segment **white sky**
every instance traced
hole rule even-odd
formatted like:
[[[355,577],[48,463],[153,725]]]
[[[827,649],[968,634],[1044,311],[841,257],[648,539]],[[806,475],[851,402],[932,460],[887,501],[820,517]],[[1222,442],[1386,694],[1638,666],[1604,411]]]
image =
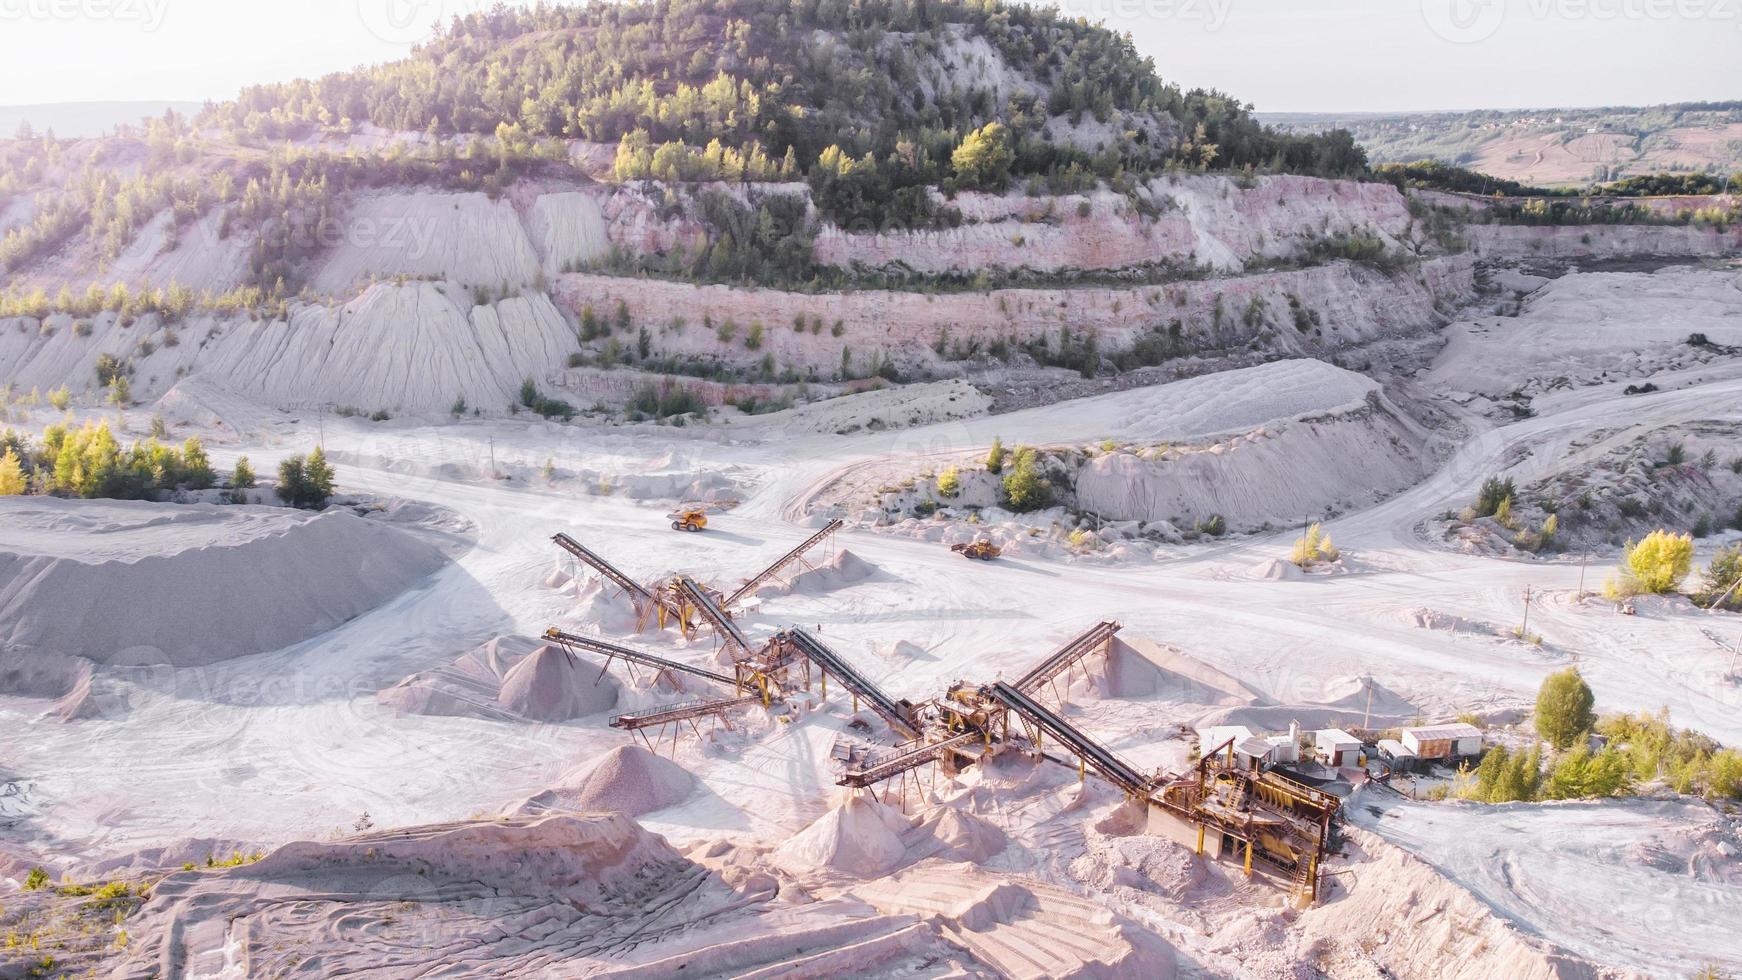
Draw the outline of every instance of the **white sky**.
[[[1131,32],[1143,52],[1153,56],[1163,77],[1188,86],[1216,86],[1267,111],[1385,111],[1413,109],[1614,105],[1742,98],[1742,0],[1063,0],[1064,10]],[[250,82],[309,76],[401,56],[434,20],[480,7],[488,0],[0,0],[0,105],[79,101],[223,99]]]

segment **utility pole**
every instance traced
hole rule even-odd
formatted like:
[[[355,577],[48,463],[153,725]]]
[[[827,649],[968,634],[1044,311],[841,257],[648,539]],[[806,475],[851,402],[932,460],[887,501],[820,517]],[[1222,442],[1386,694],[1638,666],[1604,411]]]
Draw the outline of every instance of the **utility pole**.
[[[1524,594],[1524,614],[1523,623],[1520,630],[1520,639],[1528,642],[1529,633],[1528,630],[1528,621],[1532,599],[1532,591],[1531,586],[1527,585]]]
[[[1577,596],[1578,601],[1582,602],[1585,596],[1585,591],[1584,587],[1587,567],[1590,555],[1589,550],[1586,550],[1581,560],[1581,566],[1579,584]]]
[[[493,480],[498,478],[498,472],[494,458],[493,445],[493,437],[488,437],[490,469],[490,475]]]

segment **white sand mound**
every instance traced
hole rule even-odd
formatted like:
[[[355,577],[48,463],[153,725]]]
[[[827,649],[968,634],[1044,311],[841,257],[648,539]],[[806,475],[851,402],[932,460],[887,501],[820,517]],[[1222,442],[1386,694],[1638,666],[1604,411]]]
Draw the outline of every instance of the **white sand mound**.
[[[1342,677],[1326,681],[1317,699],[1285,704],[1265,703],[1216,711],[1197,719],[1193,724],[1199,728],[1220,725],[1244,725],[1259,731],[1281,731],[1295,721],[1310,729],[1341,725],[1360,725],[1364,719],[1371,728],[1383,728],[1409,723],[1423,714],[1419,708],[1401,695],[1368,678]]]
[[[554,786],[522,802],[512,811],[519,814],[537,814],[558,810],[593,812],[613,812],[637,816],[672,806],[686,798],[694,787],[694,777],[684,768],[637,745],[625,745],[565,773]]]
[[[1179,651],[1139,636],[1121,636],[1114,639],[1111,653],[1102,672],[1104,696],[1118,698],[1159,697],[1196,704],[1246,705],[1263,700],[1260,694],[1235,677]],[[1092,659],[1091,669],[1098,665]]]
[[[565,651],[527,637],[499,636],[457,658],[450,664],[414,674],[377,693],[377,702],[399,714],[470,717],[504,720],[568,721],[612,708],[622,691],[617,680],[573,661]]]
[[[526,718],[542,721],[566,721],[606,710],[616,704],[617,686],[594,682],[598,672],[589,670],[572,654],[557,646],[545,644],[511,667],[503,678],[497,700],[504,709]]]
[[[805,595],[821,595],[869,579],[878,571],[876,566],[843,548],[829,561],[793,575],[787,582],[772,581],[757,589],[757,595],[764,596],[792,594]]]
[[[861,877],[875,876],[893,869],[907,857],[907,846],[903,838],[913,825],[900,811],[864,796],[852,796],[776,849],[771,856],[775,863],[792,871],[830,871]]]
[[[942,856],[949,860],[982,863],[1001,853],[1008,846],[1008,839],[1003,830],[972,813],[957,807],[947,807],[925,818],[922,824],[944,848]]]
[[[0,646],[25,654],[82,655],[100,663],[200,665],[281,648],[329,630],[371,609],[442,566],[446,559],[436,547],[409,533],[338,510],[316,513],[277,508],[16,497],[0,499]]]
[[[614,585],[596,577],[583,581],[577,578],[569,583],[577,605],[568,614],[579,622],[592,625],[605,632],[623,634],[635,632],[639,621],[633,602]]]

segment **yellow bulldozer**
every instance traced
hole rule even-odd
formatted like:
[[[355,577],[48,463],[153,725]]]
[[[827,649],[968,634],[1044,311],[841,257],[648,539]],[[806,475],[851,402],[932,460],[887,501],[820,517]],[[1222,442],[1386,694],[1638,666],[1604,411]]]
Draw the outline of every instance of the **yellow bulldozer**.
[[[951,546],[951,551],[973,560],[990,561],[997,558],[1001,555],[1001,549],[989,540],[982,539],[969,543],[959,543]]]
[[[668,515],[672,529],[690,532],[697,532],[706,528],[708,524],[708,518],[705,510],[699,507],[684,507]]]

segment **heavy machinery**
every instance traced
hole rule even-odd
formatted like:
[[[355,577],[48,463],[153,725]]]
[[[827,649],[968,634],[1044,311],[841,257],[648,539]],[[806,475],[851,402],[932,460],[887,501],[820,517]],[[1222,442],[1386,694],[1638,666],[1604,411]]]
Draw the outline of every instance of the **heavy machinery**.
[[[951,551],[973,560],[990,561],[997,558],[1001,555],[1001,549],[989,540],[982,539],[969,543],[959,543],[951,546]]]
[[[700,507],[683,507],[668,515],[673,530],[680,530],[690,532],[697,532],[707,528],[708,520],[705,510]]]

